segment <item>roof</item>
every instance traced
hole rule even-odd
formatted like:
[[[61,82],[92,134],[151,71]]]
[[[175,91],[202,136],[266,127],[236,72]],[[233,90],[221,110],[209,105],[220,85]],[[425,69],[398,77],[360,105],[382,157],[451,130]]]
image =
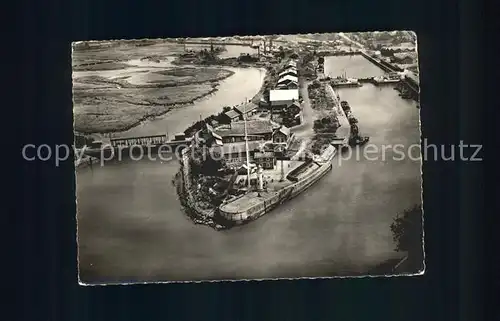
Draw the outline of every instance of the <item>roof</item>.
[[[246,149],[245,142],[238,142],[236,143],[228,143],[224,144],[221,146],[212,146],[210,149],[211,152],[216,152],[224,154],[242,153],[246,152]],[[260,149],[261,145],[261,142],[257,141],[249,141],[248,143],[249,151],[253,151],[257,149]]]
[[[282,82],[275,87],[275,89],[294,89],[298,88],[298,83],[294,81],[286,81]],[[289,88],[290,85],[294,85],[294,87]]]
[[[225,115],[232,119],[236,117],[238,117],[241,115],[234,110],[230,110],[230,111],[225,112]]]
[[[251,121],[247,121],[247,134],[249,135],[269,133],[272,133],[273,129],[272,123],[268,121],[262,120],[255,120]],[[229,126],[225,126],[221,128],[216,129],[217,134],[223,137],[236,136],[244,136],[245,132],[244,126],[244,122],[234,122]]]
[[[253,110],[258,108],[258,105],[257,105],[253,103],[249,102],[250,103],[247,103],[233,107],[235,108],[233,109],[241,114],[242,114],[245,112],[247,113]]]
[[[298,96],[299,92],[298,89],[282,89],[278,90],[270,90],[270,101],[287,101],[298,100]]]
[[[266,151],[264,152],[256,152],[254,155],[254,159],[263,158],[269,158],[274,157],[275,153],[271,151]]]
[[[297,84],[298,80],[297,76],[287,75],[286,75],[282,77],[278,80],[278,84],[282,83],[283,82],[289,81],[296,82]]]
[[[301,108],[301,106],[299,102],[297,101],[292,102],[289,106],[288,104],[288,107],[294,106],[298,106],[297,107]]]
[[[296,71],[296,67],[292,65],[286,65],[282,70],[282,72],[285,72],[291,70]]]
[[[287,74],[292,74],[297,75],[297,69],[295,67],[291,67],[279,73],[280,78],[281,77]]]
[[[289,128],[285,126],[281,126],[278,131],[274,132],[276,133],[280,132],[287,136],[291,135],[290,134],[290,130]]]
[[[297,65],[296,61],[295,60],[291,60],[284,66],[291,66],[296,67]]]

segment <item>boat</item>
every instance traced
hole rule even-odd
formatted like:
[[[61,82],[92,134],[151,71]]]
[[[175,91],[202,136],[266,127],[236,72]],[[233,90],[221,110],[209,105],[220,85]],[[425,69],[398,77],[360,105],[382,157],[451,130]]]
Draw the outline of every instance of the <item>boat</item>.
[[[357,136],[349,139],[349,145],[352,147],[357,146],[361,146],[365,144],[370,141],[368,140],[371,139],[367,136]]]
[[[332,161],[338,151],[335,147],[330,146],[319,156],[308,160],[300,166],[287,175],[287,179],[293,183],[280,190],[256,197],[244,196],[223,204],[218,209],[218,215],[230,222],[237,225],[246,223],[254,220],[268,213],[280,205],[298,195],[306,190],[329,172],[333,168]]]

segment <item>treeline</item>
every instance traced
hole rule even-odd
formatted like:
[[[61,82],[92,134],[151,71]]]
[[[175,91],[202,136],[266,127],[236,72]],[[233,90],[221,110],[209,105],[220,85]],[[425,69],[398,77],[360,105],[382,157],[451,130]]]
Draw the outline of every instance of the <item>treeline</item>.
[[[232,108],[228,106],[224,106],[226,107],[223,107],[222,111],[217,114],[208,116],[204,119],[198,121],[194,123],[185,130],[184,133],[187,137],[191,137],[198,131],[202,130],[206,124],[213,124],[211,123],[215,121],[215,122],[220,123],[223,114],[228,111]]]

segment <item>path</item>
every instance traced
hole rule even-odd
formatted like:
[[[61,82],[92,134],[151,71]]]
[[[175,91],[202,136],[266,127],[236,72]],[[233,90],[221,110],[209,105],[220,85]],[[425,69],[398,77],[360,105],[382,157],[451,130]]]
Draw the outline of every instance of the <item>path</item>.
[[[301,96],[303,100],[302,105],[303,118],[303,122],[301,125],[293,127],[291,130],[297,137],[310,137],[313,133],[313,124],[314,126],[313,112],[309,98],[308,94],[308,90],[307,88],[310,82],[305,81],[301,78],[299,81],[299,89]]]

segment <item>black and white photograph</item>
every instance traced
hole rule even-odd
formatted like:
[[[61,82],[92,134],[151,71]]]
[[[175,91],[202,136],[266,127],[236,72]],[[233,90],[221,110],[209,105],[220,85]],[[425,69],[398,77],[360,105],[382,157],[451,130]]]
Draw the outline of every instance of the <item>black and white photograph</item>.
[[[422,199],[422,162],[426,156],[421,144],[417,34],[411,31],[373,31],[367,32],[190,38],[81,41],[72,43],[72,74],[77,218],[78,271],[80,284],[86,285],[356,277],[406,277],[425,274],[424,225]]]

